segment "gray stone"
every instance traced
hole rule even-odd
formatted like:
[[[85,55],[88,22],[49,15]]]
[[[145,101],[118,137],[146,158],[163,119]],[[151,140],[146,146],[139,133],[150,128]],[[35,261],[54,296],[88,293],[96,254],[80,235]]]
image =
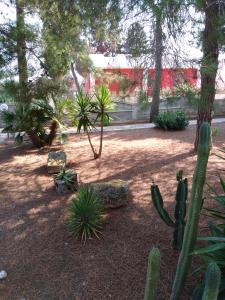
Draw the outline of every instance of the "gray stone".
[[[98,194],[100,198],[103,203],[104,208],[119,208],[119,207],[127,205],[128,201],[128,193],[129,191],[127,182],[123,180],[118,179],[116,180],[112,180],[107,182],[99,183],[95,183],[91,184],[96,193]]]
[[[53,174],[61,172],[66,166],[66,154],[64,151],[60,151],[52,152],[54,151],[50,152],[49,152],[48,156],[47,165],[48,172],[49,174]]]

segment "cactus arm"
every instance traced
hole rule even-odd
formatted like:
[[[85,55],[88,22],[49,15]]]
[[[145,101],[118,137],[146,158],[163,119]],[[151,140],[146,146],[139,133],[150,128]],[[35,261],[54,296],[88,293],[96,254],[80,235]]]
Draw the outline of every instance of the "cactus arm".
[[[180,251],[182,247],[183,239],[185,224],[186,209],[187,191],[187,179],[182,179],[178,181],[178,185],[176,195],[176,204],[174,216],[176,221],[175,222],[174,237],[173,242],[173,246],[175,250],[179,250]]]
[[[160,270],[160,252],[158,248],[152,248],[152,249],[149,254],[148,261],[148,265],[146,281],[145,290],[144,300],[155,300],[156,298],[157,285],[159,280]]]
[[[221,273],[219,268],[217,264],[213,262],[209,264],[207,269],[205,282],[205,286],[203,295],[202,300],[217,300],[219,291],[221,277]]]
[[[205,122],[202,125],[200,129],[200,134],[198,150],[197,155],[197,161],[196,166],[193,177],[193,182],[190,200],[190,205],[189,205],[187,222],[185,228],[183,243],[181,252],[179,258],[171,295],[170,300],[179,300],[181,292],[184,286],[191,262],[191,257],[190,253],[193,251],[197,236],[197,232],[202,201],[203,187],[204,187],[206,172],[209,154],[211,146],[211,132],[209,124]]]
[[[169,226],[172,227],[174,227],[174,223],[172,219],[170,217],[166,210],[165,210],[163,206],[164,206],[163,200],[159,189],[157,185],[153,184],[151,187],[151,193],[153,204],[162,220]]]

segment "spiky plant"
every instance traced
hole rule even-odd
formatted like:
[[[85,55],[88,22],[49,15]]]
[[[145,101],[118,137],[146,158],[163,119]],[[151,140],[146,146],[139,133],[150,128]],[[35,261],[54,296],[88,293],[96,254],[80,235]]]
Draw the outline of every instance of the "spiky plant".
[[[94,114],[96,110],[91,98],[82,91],[81,92],[77,94],[75,108],[77,113],[76,114],[75,118],[77,122],[77,130],[78,134],[82,130],[87,134],[88,140],[95,158],[99,157],[92,143],[90,133],[91,131],[94,127],[93,112]]]
[[[75,184],[74,186],[75,180],[75,173],[71,170],[64,170],[66,169],[63,170],[55,176],[56,181],[57,180],[60,180],[64,182],[65,185],[69,188],[73,190],[75,189]]]
[[[101,234],[102,224],[102,215],[103,209],[102,204],[98,196],[94,191],[92,187],[86,185],[79,188],[77,197],[72,199],[72,202],[70,208],[70,214],[68,222],[68,229],[71,234],[78,238],[80,237],[84,242],[88,238],[93,237],[91,236],[99,237],[99,234]]]
[[[104,119],[107,118],[108,118],[109,121],[109,116],[107,112],[109,110],[113,108],[113,106],[109,89],[104,85],[100,85],[97,89],[95,94],[96,98],[97,105],[97,119],[100,119],[100,125],[101,129],[100,138],[100,145],[98,155],[98,157],[100,157],[102,152],[103,142],[103,133]]]
[[[17,103],[14,112],[5,111],[1,113],[2,118],[5,125],[4,132],[16,134],[16,141],[22,142],[24,134],[25,132],[35,146],[40,147],[48,145],[51,145],[56,135],[57,128],[59,123],[55,117],[55,114],[53,109],[49,104],[42,100],[34,100],[29,103]],[[45,127],[50,124],[48,134],[46,131]]]

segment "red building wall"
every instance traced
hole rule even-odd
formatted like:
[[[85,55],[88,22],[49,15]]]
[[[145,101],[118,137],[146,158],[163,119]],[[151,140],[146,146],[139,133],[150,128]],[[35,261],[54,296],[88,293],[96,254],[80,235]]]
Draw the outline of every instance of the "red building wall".
[[[95,78],[95,85],[99,85],[101,83],[106,83],[113,94],[118,94],[121,89],[121,81],[125,80],[126,81],[130,81],[129,87],[127,89],[127,93],[134,94],[136,88],[141,88],[143,84],[143,69],[122,68],[120,69],[108,68],[103,70],[106,76],[101,78]],[[173,90],[174,86],[180,83],[187,83],[196,86],[197,82],[197,69],[193,68],[181,68],[177,69],[167,68],[162,69],[161,85],[161,89],[166,89],[167,88]],[[150,95],[152,94],[152,90],[154,79],[154,69],[148,69],[148,94]]]

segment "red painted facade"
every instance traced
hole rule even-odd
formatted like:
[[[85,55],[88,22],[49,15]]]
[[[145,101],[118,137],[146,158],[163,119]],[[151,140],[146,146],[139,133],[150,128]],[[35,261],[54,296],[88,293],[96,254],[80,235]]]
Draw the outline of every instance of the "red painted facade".
[[[116,69],[108,68],[103,70],[105,77],[97,78],[95,80],[95,85],[99,85],[101,83],[106,83],[112,93],[117,94],[124,89],[128,94],[133,94],[137,88],[141,88],[143,85],[143,73],[144,73],[143,69],[136,69],[126,68]],[[166,68],[162,70],[161,86],[162,90],[167,88],[173,90],[173,87],[181,83],[187,83],[196,86],[197,82],[197,69],[193,68],[180,68],[178,69]],[[148,94],[151,95],[152,91],[152,86],[154,79],[154,69],[148,69]]]

